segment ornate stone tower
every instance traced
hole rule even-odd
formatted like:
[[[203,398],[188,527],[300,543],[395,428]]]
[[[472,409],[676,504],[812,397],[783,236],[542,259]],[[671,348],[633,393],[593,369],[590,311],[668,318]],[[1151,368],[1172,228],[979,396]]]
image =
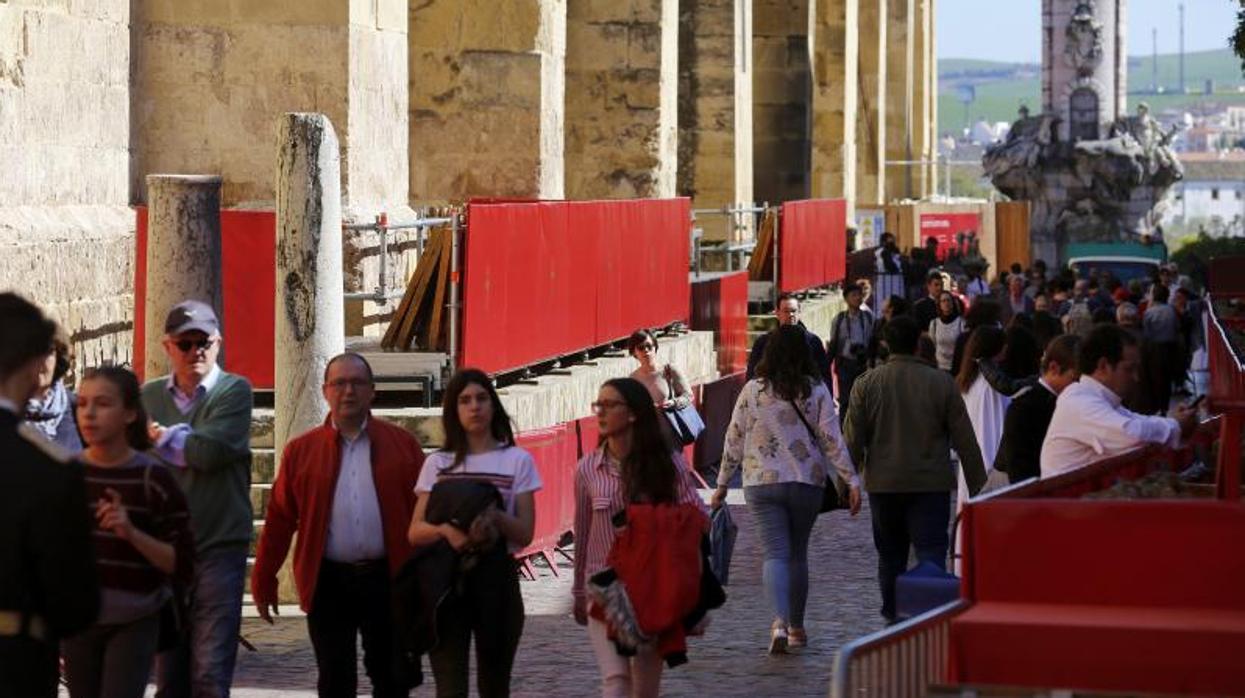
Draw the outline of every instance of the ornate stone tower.
[[[1127,66],[1126,41],[1126,0],[1043,0],[1043,72],[1042,89],[1043,111],[1058,118],[1058,139],[1067,142],[1106,138],[1111,125],[1126,112],[1126,88]]]

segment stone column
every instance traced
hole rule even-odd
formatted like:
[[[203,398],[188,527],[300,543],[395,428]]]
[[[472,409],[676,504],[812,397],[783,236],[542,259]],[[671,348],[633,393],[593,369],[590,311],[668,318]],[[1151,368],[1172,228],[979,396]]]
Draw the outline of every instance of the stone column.
[[[856,144],[858,89],[858,0],[811,0],[809,40],[813,78],[811,152],[812,196],[816,198],[841,198],[847,200],[847,220],[853,221],[856,195]]]
[[[883,165],[886,158],[886,130],[888,77],[887,46],[887,3],[899,0],[859,0],[859,64],[858,68],[860,97],[857,122],[857,198],[859,204],[879,205],[885,203],[885,175]]]
[[[932,139],[929,132],[931,100],[931,74],[935,69],[930,52],[930,43],[932,23],[931,0],[915,0],[915,15],[912,21],[914,29],[911,39],[913,58],[913,98],[909,114],[912,137],[912,160],[922,161],[913,168],[914,197],[922,198],[930,194],[930,168]]]
[[[809,141],[811,76],[808,43],[809,0],[752,0],[753,18],[752,44],[753,128],[753,175],[755,198],[775,204],[788,200],[807,198],[810,192]]]
[[[168,373],[167,358],[161,343],[166,315],[175,304],[188,299],[200,300],[212,306],[223,326],[220,211],[221,177],[210,175],[175,175],[155,174],[145,177],[149,199],[146,259],[146,296],[144,316],[145,338],[144,376],[149,379]],[[228,346],[222,345],[221,362]]]
[[[567,0],[507,0],[503,2],[465,2],[461,0],[427,0],[409,5],[410,200],[428,203],[461,201],[473,196],[563,198],[564,102]]]
[[[567,12],[566,93],[566,195],[573,199],[653,197],[669,197],[675,195],[677,154],[678,0],[616,0],[610,1],[570,1]]]
[[[681,4],[679,48],[678,194],[691,197],[695,208],[714,208],[753,201],[752,165],[751,0],[703,0]],[[728,229],[727,225],[715,217],[702,221],[706,240],[741,239],[748,236],[748,230]]]
[[[279,119],[276,187],[277,249],[276,253],[275,404],[274,442],[278,460],[285,442],[322,422],[328,411],[321,392],[322,376],[329,358],[344,351],[341,185],[341,166],[338,139],[327,116],[313,113],[287,113]]]
[[[885,58],[887,65],[886,116],[886,145],[885,190],[888,202],[917,197],[913,184],[913,166],[896,164],[914,159],[910,113],[913,97],[913,83],[912,20],[915,13],[915,0],[888,0],[886,17],[887,29],[887,48]]]

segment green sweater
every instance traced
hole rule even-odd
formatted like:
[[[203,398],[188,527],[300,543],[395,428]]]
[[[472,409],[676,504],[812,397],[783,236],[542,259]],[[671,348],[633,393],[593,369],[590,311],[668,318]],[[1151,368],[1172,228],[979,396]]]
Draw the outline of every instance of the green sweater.
[[[247,551],[252,533],[252,509],[249,494],[252,458],[249,442],[253,402],[251,384],[241,376],[223,372],[218,382],[188,414],[182,414],[167,389],[167,375],[148,382],[142,388],[142,402],[151,419],[164,426],[186,423],[194,430],[185,443],[185,468],[170,468],[187,497],[198,554],[225,549]]]
[[[949,492],[958,486],[950,458],[952,447],[957,451],[970,493],[976,494],[986,483],[986,474],[981,454],[965,404],[954,380],[948,373],[909,355],[893,355],[884,365],[866,372],[853,385],[843,432],[853,460],[862,472],[865,490],[872,493],[919,492]]]

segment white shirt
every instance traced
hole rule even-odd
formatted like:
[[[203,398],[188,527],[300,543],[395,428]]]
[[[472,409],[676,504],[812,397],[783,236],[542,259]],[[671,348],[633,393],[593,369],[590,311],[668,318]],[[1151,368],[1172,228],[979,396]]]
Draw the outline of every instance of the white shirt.
[[[984,376],[979,374],[967,393],[962,395],[981,453],[987,476],[994,472],[994,464],[1001,441],[1006,415],[1011,399],[995,390],[989,383]],[[968,487],[964,477],[963,469],[957,469],[959,502],[967,502],[969,498]]]
[[[337,562],[360,562],[385,558],[384,535],[380,509],[373,477],[370,448],[365,421],[363,428],[353,440],[338,432],[338,439],[341,450],[341,464],[335,488],[325,547],[325,558]]]
[[[538,491],[543,485],[534,460],[529,452],[519,447],[502,447],[487,453],[467,455],[463,463],[454,466],[454,452],[438,451],[428,455],[417,481],[414,491],[419,495],[428,495],[439,480],[459,478],[481,481],[496,486],[501,495],[505,511],[512,516],[516,515],[515,495]],[[510,544],[511,552],[517,551],[517,547]]]
[[[1084,466],[1099,459],[1115,455],[1149,443],[1163,444],[1171,448],[1178,447],[1180,440],[1180,425],[1176,420],[1166,417],[1139,415],[1121,406],[1121,398],[1108,388],[1091,377],[1083,375],[1078,382],[1071,385],[1059,395],[1051,422],[1044,441],[1040,458],[1042,478]]]

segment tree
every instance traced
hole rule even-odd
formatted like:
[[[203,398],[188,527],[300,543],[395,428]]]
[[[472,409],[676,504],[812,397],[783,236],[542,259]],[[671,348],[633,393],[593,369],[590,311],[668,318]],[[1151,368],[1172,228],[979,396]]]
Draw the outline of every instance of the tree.
[[[1231,45],[1234,52],[1241,61],[1242,73],[1245,74],[1245,0],[1238,0],[1239,6],[1237,13],[1237,22],[1235,30],[1229,39]]]

